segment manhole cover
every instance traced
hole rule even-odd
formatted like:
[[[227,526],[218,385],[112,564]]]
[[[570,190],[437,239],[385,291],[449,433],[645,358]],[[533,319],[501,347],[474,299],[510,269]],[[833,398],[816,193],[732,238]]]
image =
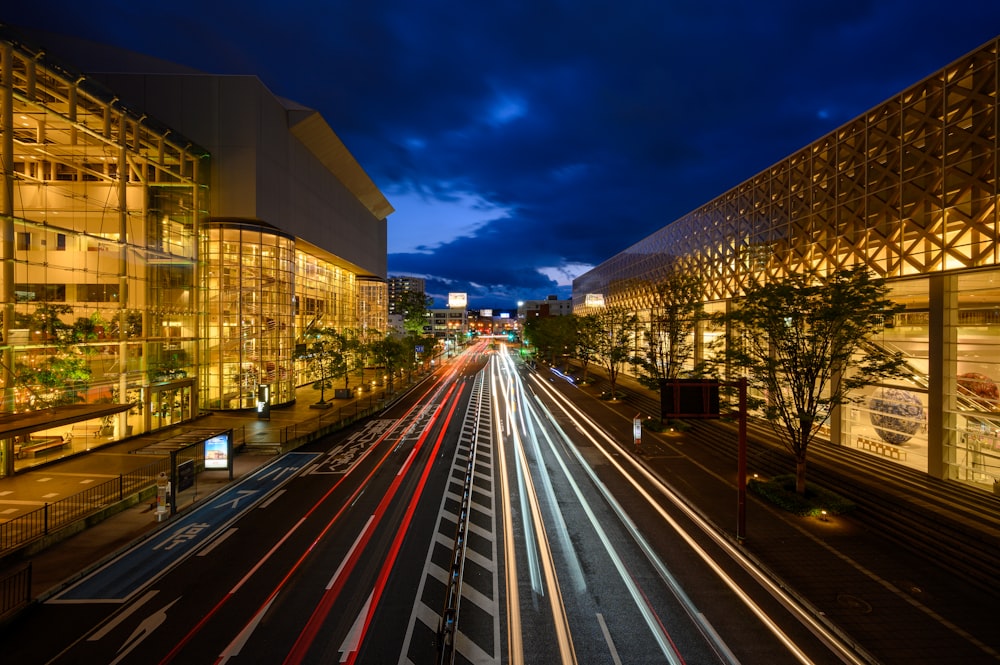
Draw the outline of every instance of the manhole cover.
[[[871,605],[859,597],[849,594],[839,594],[837,598],[838,603],[845,608],[852,609],[861,614],[867,614],[871,613],[872,609]]]

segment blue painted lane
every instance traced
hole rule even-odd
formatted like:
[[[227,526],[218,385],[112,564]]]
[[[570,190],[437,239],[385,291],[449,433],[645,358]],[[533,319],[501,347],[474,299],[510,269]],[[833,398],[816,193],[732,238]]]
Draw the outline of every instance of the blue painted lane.
[[[158,534],[140,543],[53,598],[48,602],[122,602],[169,570],[221,532],[248,510],[286,482],[320,455],[311,453],[289,453],[244,478],[217,495],[213,499],[177,521],[169,524]]]

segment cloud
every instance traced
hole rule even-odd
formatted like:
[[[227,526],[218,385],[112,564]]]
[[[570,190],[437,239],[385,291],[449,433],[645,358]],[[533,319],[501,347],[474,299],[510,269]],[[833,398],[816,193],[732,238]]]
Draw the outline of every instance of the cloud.
[[[474,236],[477,230],[492,221],[498,221],[509,217],[510,212],[485,200],[481,196],[466,192],[434,193],[389,189],[386,194],[398,212],[389,218],[388,235],[388,250],[390,254],[413,252],[431,254],[444,244],[457,238]]]
[[[43,4],[17,3],[4,11],[12,21],[23,20],[215,72],[256,73],[275,93],[319,110],[398,211],[389,219],[390,272],[428,275],[435,295],[466,290],[473,306],[504,307],[515,300],[569,293],[568,281],[578,270],[601,262],[1000,34],[1000,3],[956,0],[943,12],[940,2],[928,0],[853,0],[808,3],[799,0],[692,2],[521,0],[492,4],[402,0],[257,3],[175,1],[163,4],[108,0],[97,13],[88,5],[67,3],[55,13]]]

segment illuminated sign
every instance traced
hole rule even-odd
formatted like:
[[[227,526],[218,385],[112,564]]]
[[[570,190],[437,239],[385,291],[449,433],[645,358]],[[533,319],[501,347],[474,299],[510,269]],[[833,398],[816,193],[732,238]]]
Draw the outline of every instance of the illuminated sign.
[[[205,458],[204,469],[227,469],[229,464],[228,455],[228,434],[221,434],[212,437],[206,440],[204,446],[204,454]]]
[[[467,293],[453,293],[448,294],[448,308],[465,308],[467,305]]]
[[[585,298],[585,306],[590,307],[604,307],[605,305],[604,298],[603,294],[587,294]]]
[[[509,319],[510,317],[510,313],[508,312],[501,312],[500,314],[500,318],[503,319]]]
[[[481,310],[480,311],[480,316],[483,317],[492,317],[493,313],[492,309],[483,309]]]

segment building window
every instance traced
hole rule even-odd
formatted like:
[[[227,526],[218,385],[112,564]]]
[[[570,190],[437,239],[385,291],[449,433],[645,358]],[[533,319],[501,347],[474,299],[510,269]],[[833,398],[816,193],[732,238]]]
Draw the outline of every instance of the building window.
[[[29,250],[31,246],[31,234],[28,232],[16,232],[16,250]]]
[[[77,299],[81,301],[94,302],[117,302],[119,298],[119,288],[118,284],[83,284],[77,286]]]
[[[53,302],[66,302],[66,284],[47,284],[25,283],[15,285],[15,299],[20,302],[34,301]]]
[[[56,251],[66,251],[66,234],[60,233],[56,233]]]

